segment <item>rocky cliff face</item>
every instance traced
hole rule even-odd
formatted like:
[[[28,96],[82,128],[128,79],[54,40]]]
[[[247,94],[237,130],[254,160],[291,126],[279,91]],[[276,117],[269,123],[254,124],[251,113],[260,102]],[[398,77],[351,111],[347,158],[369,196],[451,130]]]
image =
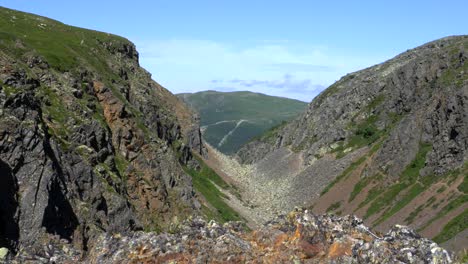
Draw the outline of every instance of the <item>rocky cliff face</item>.
[[[298,119],[265,135],[262,139],[248,144],[238,152],[238,159],[245,164],[253,164],[255,175],[266,175],[271,179],[287,177],[289,194],[284,196],[286,207],[304,203],[310,204],[315,212],[332,211],[339,214],[355,213],[365,218],[365,222],[385,231],[394,223],[407,223],[418,229],[425,235],[444,242],[466,228],[467,202],[468,192],[466,188],[468,170],[468,36],[459,36],[441,39],[406,52],[384,63],[345,76],[327,89],[311,102],[307,111]],[[300,161],[300,165],[291,166],[293,160]]]
[[[327,215],[314,215],[307,211],[295,210],[289,214],[278,217],[258,230],[251,232],[243,230],[238,223],[232,222],[220,225],[213,221],[208,223],[198,218],[185,221],[174,234],[166,233],[161,234],[137,232],[130,235],[102,235],[94,247],[86,258],[80,258],[79,253],[65,246],[61,248],[52,244],[40,254],[19,254],[12,262],[21,264],[25,261],[72,263],[80,261],[87,263],[451,263],[454,257],[430,240],[422,238],[411,230],[402,226],[395,226],[386,235],[376,234],[363,225],[362,220],[352,216],[338,217]]]
[[[197,207],[190,177],[183,172],[180,163],[185,164],[191,161],[191,150],[203,154],[203,148],[197,121],[190,110],[168,91],[152,80],[150,74],[140,67],[135,46],[127,40],[113,35],[68,26],[46,18],[0,8],[0,221],[0,247],[7,247],[14,251],[23,248],[41,248],[46,241],[70,241],[83,249],[90,247],[96,236],[103,232],[120,232],[145,229],[152,230],[164,229],[174,216],[190,213]]]

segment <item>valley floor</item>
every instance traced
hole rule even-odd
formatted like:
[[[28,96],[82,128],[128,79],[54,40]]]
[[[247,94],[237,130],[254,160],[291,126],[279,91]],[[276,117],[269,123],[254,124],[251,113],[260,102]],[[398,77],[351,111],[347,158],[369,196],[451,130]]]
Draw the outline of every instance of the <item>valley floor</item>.
[[[205,161],[213,170],[227,182],[237,187],[241,191],[240,197],[233,194],[228,190],[223,189],[218,186],[216,187],[229,198],[225,200],[227,204],[239,213],[246,221],[248,226],[253,229],[274,218],[275,215],[288,213],[291,208],[286,208],[281,211],[281,188],[273,188],[263,181],[256,180],[252,175],[254,175],[252,166],[246,165],[242,165],[232,158],[218,151],[211,146],[207,145],[209,156]]]

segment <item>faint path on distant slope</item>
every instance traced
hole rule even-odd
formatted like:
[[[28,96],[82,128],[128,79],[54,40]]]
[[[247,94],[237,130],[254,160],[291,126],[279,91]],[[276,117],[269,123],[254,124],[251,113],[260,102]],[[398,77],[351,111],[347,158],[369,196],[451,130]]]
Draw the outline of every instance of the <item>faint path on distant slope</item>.
[[[242,119],[238,121],[235,127],[224,136],[218,144],[218,147],[221,147],[226,141],[228,137],[232,135],[237,128],[244,122],[250,122],[247,120]]]
[[[213,126],[224,123],[230,123],[239,121],[237,120],[222,120],[224,121],[219,121],[211,124],[205,125],[200,127],[200,129],[202,133],[205,132],[205,131],[208,127]]]

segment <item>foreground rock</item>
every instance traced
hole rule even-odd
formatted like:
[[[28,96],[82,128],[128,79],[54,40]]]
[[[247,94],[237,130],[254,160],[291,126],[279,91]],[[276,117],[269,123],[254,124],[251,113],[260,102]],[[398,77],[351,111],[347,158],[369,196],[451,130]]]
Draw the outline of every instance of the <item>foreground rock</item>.
[[[314,215],[307,211],[297,209],[286,216],[281,216],[270,222],[260,229],[253,231],[245,231],[240,223],[236,222],[227,223],[221,226],[215,222],[206,222],[198,218],[187,221],[182,225],[174,229],[174,233],[165,233],[161,234],[137,232],[127,234],[101,235],[95,244],[86,256],[81,257],[79,253],[64,245],[47,245],[42,252],[20,253],[13,261],[13,263],[54,261],[58,263],[73,263],[80,261],[87,263],[451,263],[452,259],[449,253],[430,240],[421,237],[406,227],[396,226],[383,236],[372,233],[359,219],[353,216],[338,217],[329,215]]]

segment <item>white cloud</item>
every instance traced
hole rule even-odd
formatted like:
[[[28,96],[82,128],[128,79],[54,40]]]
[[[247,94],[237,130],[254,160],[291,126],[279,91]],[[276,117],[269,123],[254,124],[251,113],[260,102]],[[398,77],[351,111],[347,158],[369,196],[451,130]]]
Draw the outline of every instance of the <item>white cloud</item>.
[[[345,74],[380,61],[370,58],[362,58],[335,54],[325,47],[316,46],[312,47],[294,45],[290,42],[284,41],[275,42],[271,41],[258,43],[249,47],[243,47],[211,41],[199,40],[159,40],[157,41],[137,41],[137,47],[140,52],[140,59],[142,66],[152,73],[154,79],[175,93],[205,90],[248,90],[309,101],[324,87],[329,85]],[[237,78],[238,82],[231,82]]]

